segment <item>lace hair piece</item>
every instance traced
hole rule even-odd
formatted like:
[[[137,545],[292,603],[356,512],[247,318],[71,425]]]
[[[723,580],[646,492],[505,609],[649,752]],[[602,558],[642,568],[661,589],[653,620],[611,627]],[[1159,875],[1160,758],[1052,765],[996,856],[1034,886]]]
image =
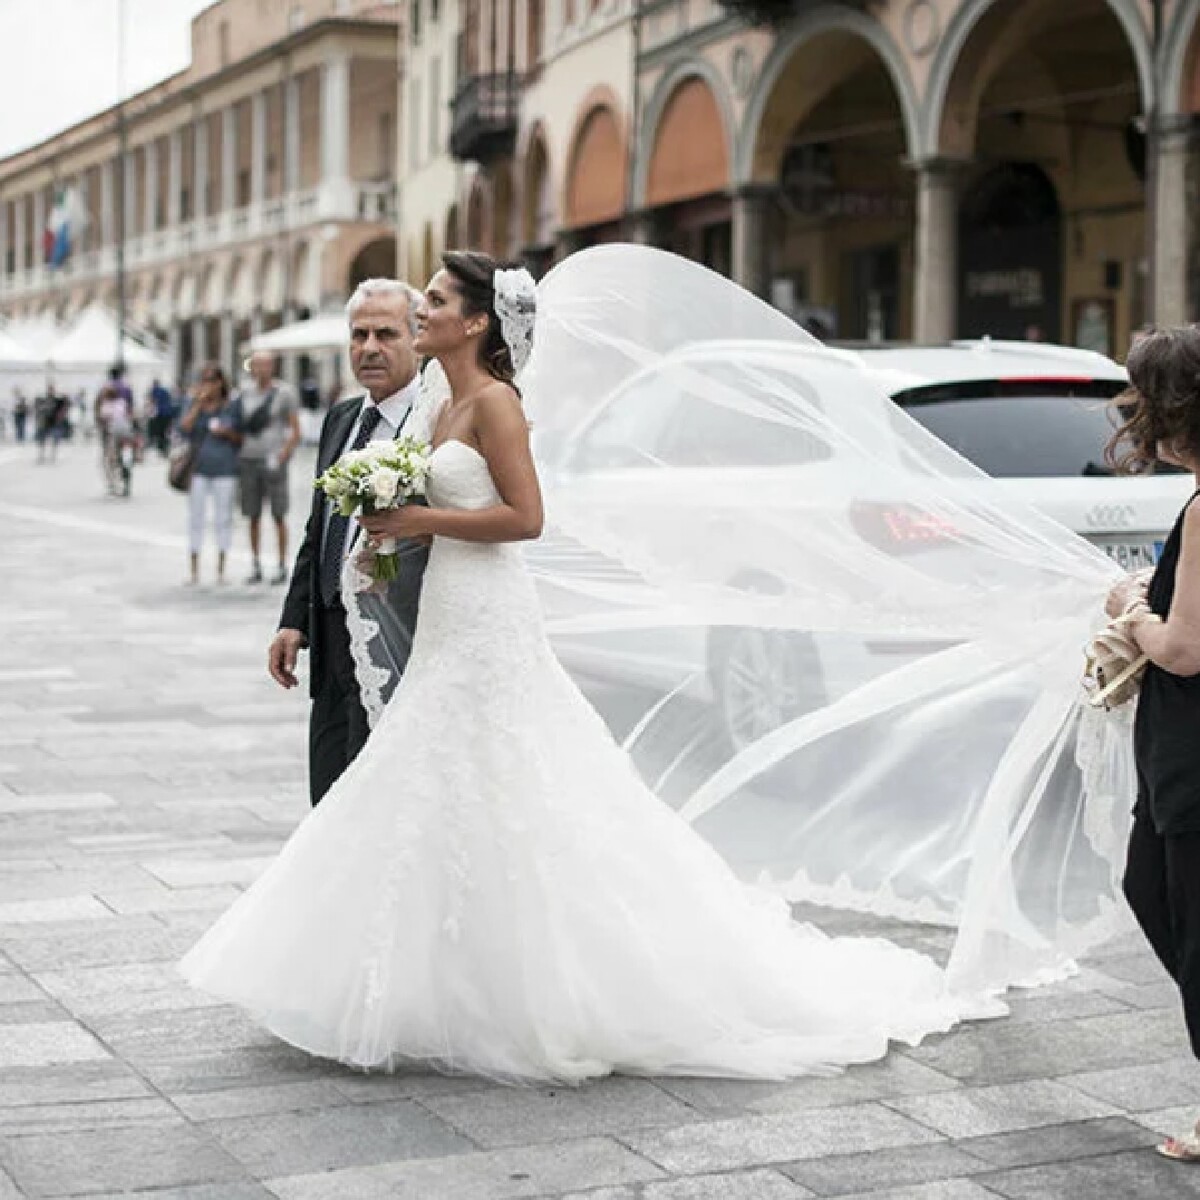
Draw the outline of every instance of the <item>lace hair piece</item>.
[[[502,335],[509,350],[515,373],[520,374],[531,356],[537,303],[535,282],[526,268],[507,269],[498,268],[493,275],[494,307],[500,321]]]

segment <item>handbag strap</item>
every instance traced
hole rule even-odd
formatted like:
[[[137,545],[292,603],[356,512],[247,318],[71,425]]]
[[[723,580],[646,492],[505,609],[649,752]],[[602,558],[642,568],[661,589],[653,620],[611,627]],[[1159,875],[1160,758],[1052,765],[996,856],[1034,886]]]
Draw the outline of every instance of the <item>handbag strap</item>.
[[[1131,679],[1135,677],[1149,662],[1149,656],[1144,653],[1140,657],[1126,666],[1117,676],[1096,693],[1088,693],[1087,700],[1089,705],[1095,708],[1108,708],[1107,701],[1115,692]]]

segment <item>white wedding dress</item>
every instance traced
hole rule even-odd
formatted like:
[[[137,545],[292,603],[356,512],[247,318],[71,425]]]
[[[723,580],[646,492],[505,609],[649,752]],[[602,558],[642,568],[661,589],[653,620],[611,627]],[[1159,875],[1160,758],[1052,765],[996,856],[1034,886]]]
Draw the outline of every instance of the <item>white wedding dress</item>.
[[[885,1055],[890,1038],[912,1043],[969,1015],[934,961],[881,939],[835,938],[791,920],[785,903],[740,882],[714,850],[641,782],[628,758],[555,658],[544,632],[538,598],[518,547],[434,539],[411,661],[361,756],[289,840],[279,857],[186,956],[180,968],[192,985],[242,1006],[274,1033],[309,1052],[365,1068],[393,1069],[409,1061],[509,1080],[579,1080],[612,1072],[780,1078],[832,1070]],[[479,509],[499,500],[485,461],[471,446],[450,440],[434,450],[427,492],[432,505]]]

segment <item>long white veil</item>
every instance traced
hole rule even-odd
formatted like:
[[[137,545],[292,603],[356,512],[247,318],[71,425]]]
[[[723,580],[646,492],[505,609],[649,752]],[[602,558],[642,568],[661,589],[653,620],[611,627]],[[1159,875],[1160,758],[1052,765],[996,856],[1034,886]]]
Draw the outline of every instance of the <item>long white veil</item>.
[[[964,460],[893,405],[857,356],[824,348],[777,311],[723,278],[679,257],[644,247],[617,245],[573,254],[539,284],[536,342],[524,389],[548,501],[549,533],[530,552],[557,652],[630,750],[648,782],[698,827],[740,873],[789,897],[957,927],[949,978],[973,994],[1049,979],[1123,922],[1117,876],[1135,787],[1128,724],[1081,704],[1082,648],[1102,618],[1102,601],[1119,568],[1097,550]]]
[[[1128,724],[1081,704],[1082,647],[1100,620],[1103,597],[1119,569],[1101,553],[959,457],[894,406],[857,356],[824,348],[777,311],[713,272],[659,250],[616,244],[574,254],[540,283],[534,353],[521,382],[547,502],[548,532],[528,552],[557,654],[630,752],[647,782],[716,846],[739,873],[790,898],[949,926],[957,930],[947,978],[972,996],[1052,978],[1123,922],[1117,878],[1134,790]],[[377,682],[375,711],[390,687],[386,604],[364,597],[358,609],[360,669]],[[428,415],[439,400],[436,371],[422,409]]]

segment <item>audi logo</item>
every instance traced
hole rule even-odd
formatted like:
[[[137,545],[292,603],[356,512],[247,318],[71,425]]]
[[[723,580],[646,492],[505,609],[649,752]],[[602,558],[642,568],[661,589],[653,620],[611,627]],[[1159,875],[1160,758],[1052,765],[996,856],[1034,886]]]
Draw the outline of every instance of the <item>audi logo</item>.
[[[1130,526],[1133,522],[1135,514],[1134,506],[1130,504],[1101,504],[1093,507],[1088,513],[1086,518],[1087,524],[1090,528],[1125,528]]]

